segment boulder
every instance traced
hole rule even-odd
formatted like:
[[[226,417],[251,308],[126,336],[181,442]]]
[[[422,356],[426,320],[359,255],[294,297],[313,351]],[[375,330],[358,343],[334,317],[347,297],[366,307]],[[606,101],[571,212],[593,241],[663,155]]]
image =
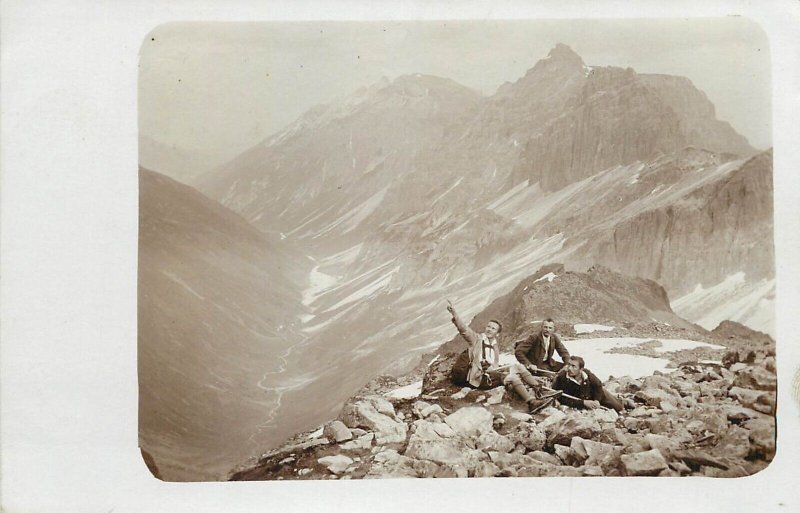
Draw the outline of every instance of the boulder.
[[[587,466],[582,468],[582,475],[589,477],[600,477],[604,475],[602,468],[599,466]]]
[[[371,395],[364,398],[366,400],[370,402],[379,413],[392,417],[395,415],[395,410],[393,404],[385,398],[381,396],[377,395]]]
[[[338,475],[344,472],[348,466],[352,464],[354,460],[344,455],[336,455],[328,456],[318,459],[318,463],[327,468],[331,472]]]
[[[602,429],[598,422],[593,417],[581,415],[578,413],[571,413],[567,418],[549,428],[547,434],[547,443],[550,447],[556,444],[566,445],[570,444],[572,437],[577,436],[587,439],[595,437],[600,433]]]
[[[615,379],[613,382],[609,382],[606,387],[609,392],[619,394],[632,394],[638,391],[642,388],[642,381],[628,376],[624,376]],[[612,383],[616,383],[613,386]]]
[[[744,422],[743,427],[749,431],[748,438],[750,442],[750,448],[748,457],[771,461],[775,453],[775,433],[774,418],[770,417],[763,417]]]
[[[736,373],[740,372],[745,369],[748,368],[748,364],[739,362],[734,364],[730,366],[729,370],[734,373]]]
[[[588,457],[586,450],[583,444],[584,440],[582,438],[575,436],[577,437],[573,437],[570,443],[570,448],[574,461],[578,465],[583,465]]]
[[[642,381],[641,391],[656,389],[662,390],[672,395],[673,393],[673,380],[659,373],[645,377]]]
[[[749,439],[749,431],[738,426],[731,426],[721,438],[719,443],[714,447],[712,451],[714,455],[726,458],[738,458],[743,459],[749,456],[751,445]]]
[[[499,386],[490,390],[488,399],[486,400],[486,404],[491,405],[498,404],[502,402],[504,398],[505,394],[505,386]]]
[[[649,406],[660,408],[662,401],[672,401],[677,402],[678,398],[675,394],[664,390],[660,388],[650,388],[642,389],[633,396],[638,400]]]
[[[542,413],[547,415],[538,422],[539,427],[546,432],[548,432],[556,425],[563,421],[567,417],[566,413],[565,413],[557,409],[546,408]]]
[[[775,374],[760,366],[750,366],[738,372],[733,384],[738,387],[747,388],[758,390],[771,391],[775,391],[777,386],[777,380]]]
[[[335,420],[325,425],[323,431],[323,435],[328,438],[334,440],[338,443],[354,439],[353,438],[353,434],[344,423],[339,420]]]
[[[667,468],[667,463],[659,450],[654,449],[634,454],[621,455],[621,459],[623,472],[627,476],[656,476]]]
[[[374,433],[369,433],[354,440],[344,443],[340,447],[345,450],[362,450],[371,448],[374,437]]]
[[[423,460],[413,460],[412,467],[416,473],[416,477],[423,478],[435,477],[437,472],[439,471],[439,465],[431,461]]]
[[[696,449],[687,449],[685,450],[673,451],[672,455],[673,459],[682,461],[691,468],[696,471],[702,466],[719,468],[723,470],[728,470],[728,465],[719,459],[714,457],[703,451]]]
[[[446,426],[446,424],[439,424],[420,419],[414,422],[411,427],[413,434],[411,436],[418,439],[437,440],[444,437],[437,431],[437,427],[442,425]]]
[[[545,446],[546,440],[545,432],[538,426],[531,423],[518,423],[507,435],[508,439],[514,444],[520,444],[530,451],[536,451],[540,450]]]
[[[476,437],[493,430],[493,416],[490,411],[482,407],[463,407],[446,417],[445,421],[456,433],[466,437]]]
[[[432,422],[432,429],[440,436],[446,438],[452,437],[457,435],[454,430],[447,424],[443,422]]]
[[[628,415],[630,417],[637,418],[641,418],[648,417],[657,412],[657,410],[653,408],[649,408],[645,406],[638,406],[629,412]]]
[[[434,404],[428,406],[420,411],[422,418],[426,418],[436,413],[443,413],[443,408],[438,404]]]
[[[416,417],[420,418],[424,418],[422,411],[431,406],[431,404],[425,401],[421,400],[416,400],[412,407],[412,412]]]
[[[465,398],[469,393],[472,389],[468,387],[463,387],[460,391],[453,394],[450,397],[455,400],[460,400]]]
[[[736,423],[740,423],[755,418],[760,417],[762,414],[752,409],[741,406],[730,406],[726,408],[726,416],[729,422]]]
[[[645,419],[644,420],[645,427],[652,433],[661,434],[670,432],[673,428],[673,422],[672,418],[666,415],[661,415]]]
[[[482,461],[477,464],[472,473],[473,477],[492,477],[500,473],[500,468],[494,464],[488,461]]]
[[[743,406],[749,408],[754,408],[755,404],[759,402],[763,396],[773,395],[768,392],[737,386],[732,386],[728,392],[728,396],[736,400]],[[766,401],[766,398],[762,401]]]
[[[510,413],[510,417],[520,422],[527,422],[531,420],[532,416],[529,414],[521,412],[515,411],[514,411]]]
[[[636,432],[644,428],[644,424],[643,420],[638,418],[633,417],[629,417],[624,419],[623,424],[626,429],[631,432]]]
[[[514,449],[515,443],[510,439],[493,431],[480,436],[476,442],[476,448],[486,451],[492,450],[502,453],[506,453],[510,452]]]
[[[406,424],[395,420],[386,413],[395,414],[391,403],[380,397],[372,396],[375,400],[362,399],[346,404],[342,411],[340,418],[347,427],[354,428],[361,427],[374,431],[376,440],[380,444],[405,442],[408,428]],[[377,404],[383,411],[378,411]]]
[[[440,465],[437,471],[433,477],[438,478],[464,478],[468,477],[468,472],[466,468],[460,465]]]
[[[692,469],[681,460],[669,461],[669,467],[679,474],[677,475],[684,476],[692,474]]]
[[[405,456],[416,459],[433,461],[440,464],[461,465],[468,469],[475,468],[480,461],[487,459],[487,455],[480,451],[469,448],[463,441],[457,438],[447,438],[434,440],[417,437],[415,432],[409,440],[407,448],[405,452]]]
[[[388,450],[376,454],[370,469],[364,477],[366,479],[398,478],[407,477],[418,477],[418,473],[414,466],[415,460],[406,456],[398,454],[395,450]]]
[[[619,418],[619,414],[615,410],[611,409],[607,409],[597,408],[599,409],[589,410],[589,412],[594,419],[601,423],[614,423]]]
[[[534,451],[526,455],[540,462],[552,465],[561,465],[561,460],[557,457],[552,454],[542,451]]]
[[[666,436],[649,433],[644,436],[644,440],[651,450],[658,450],[665,458],[669,458],[672,452],[680,448],[679,444],[677,442]]]
[[[553,446],[554,452],[557,457],[563,464],[570,465],[577,462],[578,459],[570,447],[558,444]]]
[[[588,457],[586,463],[588,465],[601,465],[606,458],[613,455],[614,452],[618,450],[618,448],[610,444],[589,440],[583,440],[582,443],[585,451]]]
[[[678,409],[676,405],[670,400],[665,400],[661,402],[660,406],[663,412],[667,414],[669,414],[677,410]]]

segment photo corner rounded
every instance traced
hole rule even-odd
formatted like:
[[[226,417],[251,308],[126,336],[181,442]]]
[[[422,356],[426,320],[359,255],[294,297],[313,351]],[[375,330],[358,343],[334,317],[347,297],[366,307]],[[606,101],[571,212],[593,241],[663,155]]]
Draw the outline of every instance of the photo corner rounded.
[[[157,465],[154,459],[150,453],[140,446],[139,448],[142,460],[151,476],[156,479],[162,482],[169,482],[163,478]]]

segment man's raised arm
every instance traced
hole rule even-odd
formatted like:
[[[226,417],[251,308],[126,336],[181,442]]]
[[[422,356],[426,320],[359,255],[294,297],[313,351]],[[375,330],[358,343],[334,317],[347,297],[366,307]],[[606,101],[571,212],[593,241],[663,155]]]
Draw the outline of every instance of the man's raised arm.
[[[457,313],[454,308],[451,301],[448,298],[447,303],[447,309],[453,318],[451,320],[456,327],[458,331],[469,345],[473,345],[478,338],[477,333],[466,325]]]

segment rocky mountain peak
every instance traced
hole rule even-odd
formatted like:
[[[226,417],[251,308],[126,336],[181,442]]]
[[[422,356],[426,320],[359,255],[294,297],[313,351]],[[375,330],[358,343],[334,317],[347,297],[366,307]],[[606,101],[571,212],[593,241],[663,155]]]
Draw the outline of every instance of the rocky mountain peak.
[[[547,59],[559,60],[567,62],[574,62],[583,64],[582,58],[567,45],[562,43],[557,43],[550,51],[548,54]]]

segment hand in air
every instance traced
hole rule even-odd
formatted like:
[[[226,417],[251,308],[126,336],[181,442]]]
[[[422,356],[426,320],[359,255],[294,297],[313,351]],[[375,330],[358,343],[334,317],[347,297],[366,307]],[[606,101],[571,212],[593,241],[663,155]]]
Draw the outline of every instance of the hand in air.
[[[446,307],[448,311],[449,312],[454,315],[455,313],[455,311],[453,305],[449,299],[447,301],[447,307]]]

